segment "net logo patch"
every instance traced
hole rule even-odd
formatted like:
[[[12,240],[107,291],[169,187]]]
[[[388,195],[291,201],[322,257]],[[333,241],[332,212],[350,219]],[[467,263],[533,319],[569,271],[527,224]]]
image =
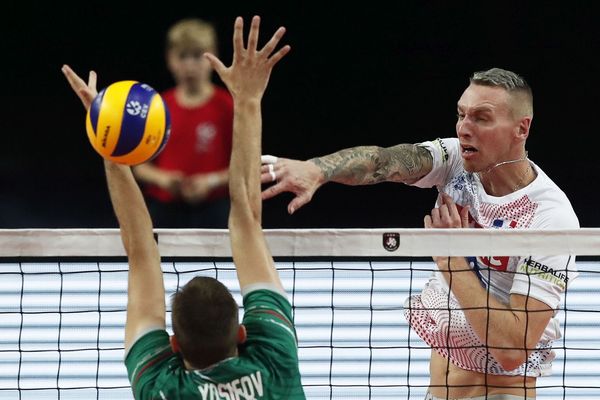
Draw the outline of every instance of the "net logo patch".
[[[399,248],[400,242],[400,234],[396,232],[386,232],[388,233],[383,233],[382,240],[384,249],[391,252],[395,251]]]

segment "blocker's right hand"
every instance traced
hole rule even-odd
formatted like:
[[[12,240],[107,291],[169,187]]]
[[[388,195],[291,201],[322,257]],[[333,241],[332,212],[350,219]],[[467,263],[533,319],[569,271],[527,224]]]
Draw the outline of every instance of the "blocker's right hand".
[[[93,100],[97,94],[97,76],[94,71],[90,71],[87,85],[66,63],[61,69],[73,90],[77,95],[83,104],[85,109],[88,110]]]
[[[316,191],[325,181],[322,171],[317,165],[310,161],[304,161],[281,158],[277,158],[270,156],[263,156],[263,163],[261,167],[261,183],[275,183],[262,192],[262,199],[267,200],[283,192],[290,192],[295,194],[295,198],[288,204],[288,213],[292,214],[301,207],[309,202]]]

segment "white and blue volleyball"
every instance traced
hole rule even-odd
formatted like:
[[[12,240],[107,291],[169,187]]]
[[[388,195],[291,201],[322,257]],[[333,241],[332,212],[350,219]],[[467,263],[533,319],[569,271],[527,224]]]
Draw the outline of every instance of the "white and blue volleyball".
[[[129,165],[136,165],[147,161],[159,154],[166,144],[170,133],[170,119],[168,110],[162,98],[156,91],[146,84],[135,81],[119,81],[102,90],[93,101],[88,111],[86,119],[86,129],[88,137],[94,149],[104,158],[119,163]]]

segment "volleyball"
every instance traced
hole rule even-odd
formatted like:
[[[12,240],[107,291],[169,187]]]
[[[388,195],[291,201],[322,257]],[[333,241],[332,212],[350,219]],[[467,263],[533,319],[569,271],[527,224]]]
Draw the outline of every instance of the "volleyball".
[[[86,131],[92,147],[104,158],[114,162],[129,165],[136,165],[149,160],[159,154],[166,144],[170,133],[170,118],[168,109],[160,95],[149,85],[135,81],[120,81],[110,85],[99,92],[92,102],[86,117]]]

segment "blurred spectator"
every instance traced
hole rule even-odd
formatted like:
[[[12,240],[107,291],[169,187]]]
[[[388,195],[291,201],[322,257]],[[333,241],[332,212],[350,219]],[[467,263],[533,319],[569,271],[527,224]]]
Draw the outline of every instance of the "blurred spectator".
[[[199,19],[184,19],[174,24],[168,31],[166,41],[166,59],[168,68],[174,78],[175,87],[161,93],[170,111],[172,131],[170,139],[162,153],[150,162],[135,167],[134,172],[138,181],[144,185],[146,197],[155,227],[172,228],[226,228],[229,209],[229,201],[227,188],[229,158],[231,151],[233,108],[232,98],[227,90],[213,84],[211,80],[212,69],[208,60],[202,55],[206,52],[217,53],[217,39],[213,25]]]

